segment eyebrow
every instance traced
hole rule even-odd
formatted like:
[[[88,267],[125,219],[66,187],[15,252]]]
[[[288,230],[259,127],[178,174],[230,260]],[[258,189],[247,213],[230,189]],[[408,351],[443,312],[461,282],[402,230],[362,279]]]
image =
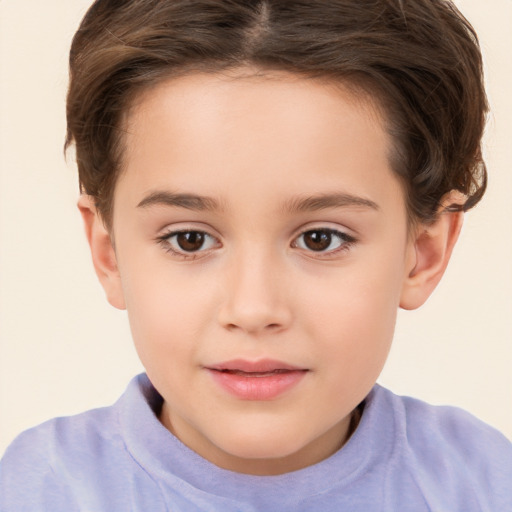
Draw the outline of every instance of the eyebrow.
[[[315,211],[332,208],[348,207],[353,206],[372,209],[377,211],[380,209],[377,203],[369,199],[346,193],[330,193],[326,194],[321,194],[305,197],[295,198],[285,203],[285,211],[292,213],[300,212]]]
[[[368,208],[378,211],[379,207],[374,201],[361,197],[346,193],[328,193],[304,197],[292,198],[284,204],[284,211],[291,213],[315,211],[332,208],[348,207],[352,206]],[[175,193],[167,191],[154,191],[145,196],[137,205],[138,208],[146,208],[154,206],[162,206],[179,207],[191,210],[202,211],[211,211],[220,210],[220,206],[218,201],[210,197],[187,193]]]
[[[166,191],[153,191],[141,200],[137,206],[139,208],[147,208],[153,206],[164,206],[179,207],[192,210],[204,211],[209,210],[219,210],[220,208],[218,201],[210,197],[186,193],[174,193]]]

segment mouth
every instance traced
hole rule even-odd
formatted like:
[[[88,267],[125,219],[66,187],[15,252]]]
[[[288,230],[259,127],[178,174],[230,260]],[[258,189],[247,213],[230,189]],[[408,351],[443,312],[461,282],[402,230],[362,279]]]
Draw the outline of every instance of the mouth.
[[[250,372],[239,370],[228,370],[213,370],[215,371],[219,371],[223,373],[241,376],[241,377],[256,378],[262,378],[274,375],[284,374],[295,371],[308,371],[306,370],[297,370],[281,369],[277,369],[270,371],[260,371]]]
[[[281,361],[269,359],[264,359],[256,361],[250,361],[241,359],[237,359],[210,366],[208,369],[223,372],[241,372],[247,374],[263,374],[276,372],[297,371],[309,371],[306,369],[298,367]]]
[[[310,370],[290,365],[280,361],[267,359],[254,362],[243,360],[233,360],[204,368],[211,374],[215,383],[230,394],[242,400],[271,400],[276,398],[295,387]]]

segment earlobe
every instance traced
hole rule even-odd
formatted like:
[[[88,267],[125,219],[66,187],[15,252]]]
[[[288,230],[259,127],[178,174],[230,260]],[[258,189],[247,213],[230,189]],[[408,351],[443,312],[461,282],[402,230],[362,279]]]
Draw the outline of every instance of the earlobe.
[[[411,255],[408,272],[405,278],[400,301],[400,307],[407,310],[415,309],[421,306],[429,297],[443,276],[451,256],[452,252],[461,230],[463,221],[463,212],[446,211],[443,207],[434,223],[419,225],[414,238],[411,242]],[[451,195],[449,193],[442,204],[450,204]]]
[[[101,284],[105,291],[108,300],[111,305],[119,309],[125,309],[125,305],[120,274],[118,268],[116,255],[109,232],[105,227],[103,221],[96,208],[92,197],[84,194],[79,197],[78,206],[82,216],[86,235],[90,248],[94,267]]]

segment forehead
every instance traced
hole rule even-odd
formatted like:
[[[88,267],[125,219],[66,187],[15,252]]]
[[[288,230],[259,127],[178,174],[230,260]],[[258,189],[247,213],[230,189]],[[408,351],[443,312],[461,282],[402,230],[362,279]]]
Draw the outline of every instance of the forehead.
[[[304,187],[315,188],[315,182],[322,182],[322,187],[340,187],[339,177],[343,176],[346,187],[358,192],[356,188],[375,187],[375,170],[382,168],[386,178],[393,178],[389,168],[390,140],[378,105],[368,100],[368,96],[342,84],[323,80],[306,78],[283,72],[256,73],[250,69],[220,74],[195,74],[167,80],[141,94],[132,105],[125,123],[123,170],[115,193],[131,193],[133,203],[154,190],[170,187],[188,192],[191,186],[200,194],[217,195],[221,184],[225,193],[237,186],[268,192],[266,179],[287,181],[287,189],[290,194],[304,193]]]
[[[177,114],[187,114],[179,119],[181,123],[188,117],[191,125],[195,123],[194,129],[206,124],[209,119],[220,116],[235,122],[239,118],[248,114],[254,118],[258,115],[266,121],[284,119],[289,125],[294,124],[298,126],[314,119],[322,124],[329,120],[327,112],[338,116],[343,105],[349,103],[351,108],[343,110],[343,117],[349,116],[353,113],[364,116],[370,124],[379,128],[386,128],[386,114],[380,103],[377,95],[370,91],[370,86],[355,81],[347,82],[328,78],[312,77],[276,70],[264,70],[248,67],[214,73],[192,73],[158,82],[135,96],[125,117],[124,126],[127,130],[128,137],[136,132],[136,125],[142,123],[150,117],[154,118],[157,110],[164,116],[171,111]],[[267,129],[272,127],[267,123]]]

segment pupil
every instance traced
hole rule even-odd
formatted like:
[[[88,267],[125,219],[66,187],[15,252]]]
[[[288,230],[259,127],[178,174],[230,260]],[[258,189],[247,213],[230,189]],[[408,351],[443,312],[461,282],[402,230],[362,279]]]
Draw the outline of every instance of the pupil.
[[[190,252],[200,250],[204,242],[204,234],[199,232],[195,232],[185,232],[177,234],[177,242],[180,248],[185,251]]]
[[[304,234],[304,242],[308,249],[315,251],[321,251],[325,250],[330,246],[331,242],[332,236],[329,232],[323,231],[311,231]]]

